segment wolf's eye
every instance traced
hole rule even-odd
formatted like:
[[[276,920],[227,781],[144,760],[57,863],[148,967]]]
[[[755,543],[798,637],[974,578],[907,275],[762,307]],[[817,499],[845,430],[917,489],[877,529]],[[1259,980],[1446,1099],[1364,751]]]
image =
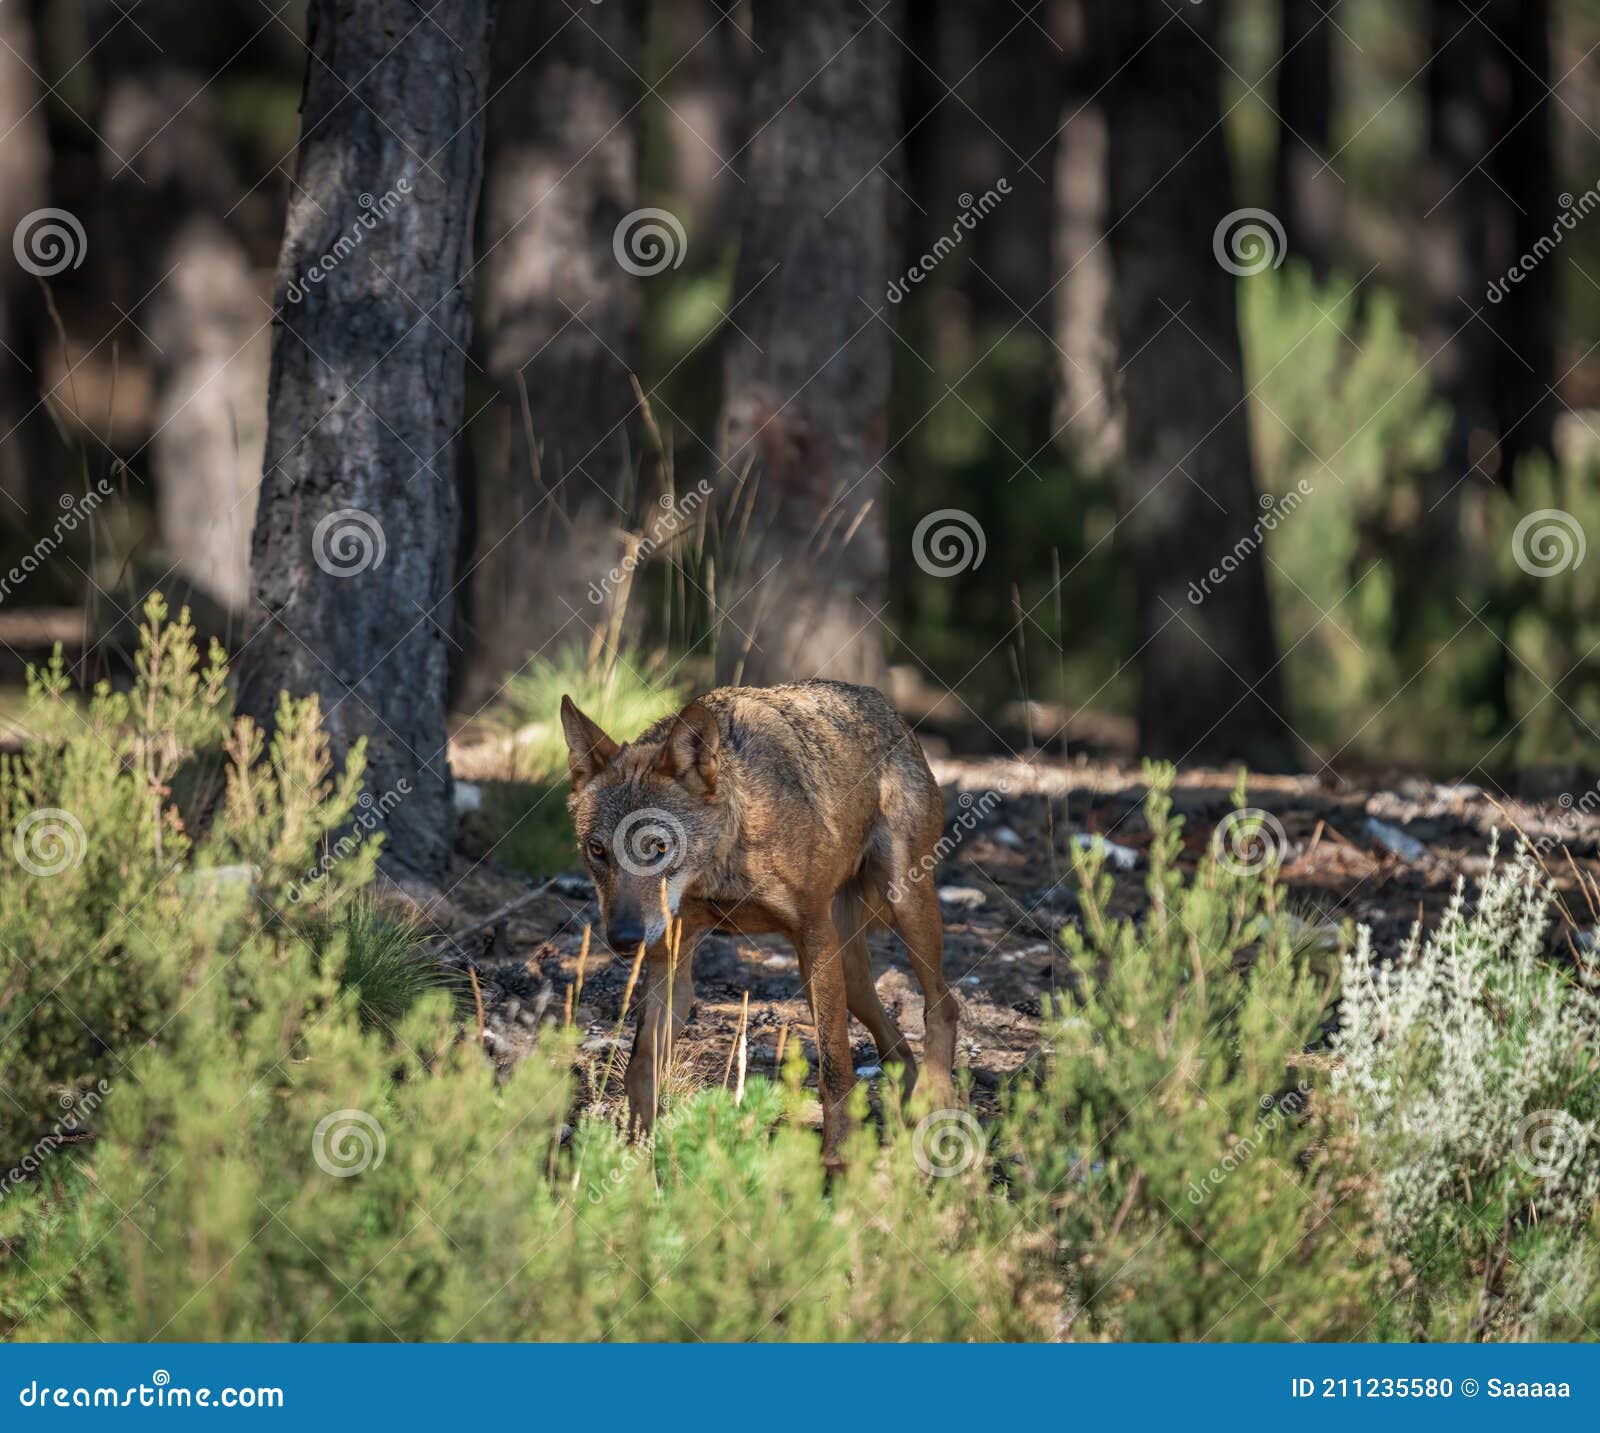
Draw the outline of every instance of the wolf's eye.
[[[587,844],[586,848],[588,856],[598,864],[604,864],[607,856],[607,850],[604,843],[596,839],[591,839]]]

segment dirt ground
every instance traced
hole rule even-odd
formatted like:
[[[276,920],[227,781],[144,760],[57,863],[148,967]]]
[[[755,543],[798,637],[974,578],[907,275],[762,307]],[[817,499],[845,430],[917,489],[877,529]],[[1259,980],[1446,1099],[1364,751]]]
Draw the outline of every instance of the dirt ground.
[[[1145,787],[1138,767],[1112,758],[1038,756],[1025,760],[951,756],[931,758],[946,799],[948,854],[935,873],[945,920],[947,973],[963,1004],[958,1064],[970,1070],[975,1102],[988,1105],[1001,1079],[1037,1049],[1042,995],[1062,989],[1069,977],[1056,936],[1079,917],[1068,843],[1098,837],[1109,842],[1117,912],[1141,909],[1149,831],[1142,811]],[[1370,925],[1381,950],[1396,950],[1418,917],[1436,917],[1459,877],[1481,874],[1494,828],[1508,841],[1518,828],[1537,844],[1581,926],[1590,922],[1573,867],[1594,872],[1600,852],[1600,795],[1576,772],[1549,772],[1520,779],[1516,792],[1407,777],[1361,783],[1344,776],[1253,778],[1248,802],[1276,820],[1283,875],[1296,913],[1316,927],[1352,920]],[[575,985],[585,929],[597,925],[597,908],[574,853],[573,872],[540,887],[489,859],[459,857],[450,901],[460,952],[480,977],[489,1054],[508,1068],[530,1048],[541,1020],[561,1017]],[[782,940],[707,937],[695,958],[695,1010],[678,1048],[677,1083],[720,1082],[728,1065],[748,995],[748,1066],[753,1074],[771,1074],[781,1038],[800,1038],[815,1066],[812,1032],[794,955]],[[588,1086],[604,1107],[617,1108],[631,1029],[617,1026],[630,963],[609,955],[595,931],[575,1012]],[[1173,793],[1175,812],[1185,820],[1185,861],[1197,860],[1231,810],[1237,772],[1196,769],[1180,774]],[[885,935],[872,940],[880,997],[920,1051],[922,999],[896,940]],[[864,1028],[852,1026],[857,1067],[875,1078],[877,1057]],[[488,918],[517,900],[527,902],[499,920]]]

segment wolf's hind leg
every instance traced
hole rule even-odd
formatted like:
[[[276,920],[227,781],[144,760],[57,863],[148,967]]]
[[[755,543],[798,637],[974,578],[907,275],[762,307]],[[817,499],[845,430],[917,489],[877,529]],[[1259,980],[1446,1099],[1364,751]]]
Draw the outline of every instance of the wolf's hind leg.
[[[886,890],[896,926],[925,997],[925,1033],[924,1050],[926,1090],[937,1102],[948,1104],[954,1100],[954,1065],[959,1003],[947,984],[943,968],[942,918],[932,878],[891,880]]]
[[[872,977],[866,934],[874,916],[850,885],[835,896],[833,912],[843,954],[847,1004],[850,1012],[870,1033],[882,1065],[898,1064],[903,1067],[903,1095],[908,1097],[916,1078],[917,1064],[908,1041],[879,1001]]]

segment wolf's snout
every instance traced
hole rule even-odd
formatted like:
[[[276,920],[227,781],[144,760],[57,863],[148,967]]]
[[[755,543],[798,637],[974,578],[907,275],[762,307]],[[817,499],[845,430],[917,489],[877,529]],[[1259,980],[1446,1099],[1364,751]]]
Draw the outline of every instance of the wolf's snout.
[[[630,954],[636,951],[639,945],[646,937],[642,919],[639,915],[617,913],[609,923],[607,929],[607,939],[612,948],[620,954]]]

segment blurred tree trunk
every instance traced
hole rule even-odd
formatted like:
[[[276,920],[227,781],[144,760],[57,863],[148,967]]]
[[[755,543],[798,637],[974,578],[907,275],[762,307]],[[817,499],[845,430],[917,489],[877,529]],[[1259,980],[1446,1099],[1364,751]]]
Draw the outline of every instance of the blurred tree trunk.
[[[1341,181],[1325,164],[1330,153],[1334,97],[1332,16],[1338,0],[1281,0],[1282,58],[1276,73],[1276,103],[1279,125],[1275,163],[1275,186],[1279,217],[1285,228],[1289,255],[1307,260],[1318,277],[1325,280],[1333,263],[1338,236]]]
[[[1062,57],[1052,32],[1054,0],[1019,0],[1018,4],[983,6],[976,11],[977,37],[970,78],[956,93],[970,96],[971,111],[959,110],[969,123],[970,139],[963,147],[963,192],[971,202],[1006,177],[1010,188],[999,211],[979,224],[971,236],[971,277],[967,285],[976,318],[1034,339],[1049,335],[1052,282],[1052,233],[1055,221],[1055,168],[1062,117]],[[933,216],[946,233],[960,211]]]
[[[1057,153],[1056,222],[1053,248],[1056,275],[1055,329],[1063,366],[1054,428],[1064,430],[1074,452],[1092,467],[1104,467],[1120,458],[1122,443],[1112,296],[1112,252],[1106,240],[1110,199],[1106,110],[1099,92],[1104,76],[1096,62],[1085,0],[1065,0],[1063,12],[1065,117]]]
[[[1434,387],[1450,404],[1454,415],[1440,470],[1434,477],[1426,500],[1427,543],[1447,571],[1459,560],[1458,517],[1462,486],[1480,461],[1493,476],[1493,336],[1487,311],[1489,221],[1499,200],[1485,163],[1492,141],[1482,89],[1493,67],[1490,34],[1472,16],[1481,6],[1474,0],[1429,0],[1430,60],[1426,85],[1429,118],[1426,238],[1435,260],[1427,267],[1431,320],[1424,341]]]
[[[298,169],[279,268],[266,467],[254,537],[254,594],[265,624],[251,646],[241,706],[268,721],[280,690],[318,694],[337,758],[365,737],[374,812],[386,813],[386,864],[433,882],[447,871],[454,822],[445,741],[447,654],[457,521],[456,449],[463,418],[464,364],[471,326],[470,271],[489,68],[491,0],[440,0],[422,21],[412,0],[312,0]]]
[[[40,405],[43,304],[37,277],[8,256],[0,278],[0,528],[42,533],[55,518],[49,469],[48,416]],[[45,118],[36,74],[39,66],[29,17],[21,3],[0,4],[0,135],[0,233],[15,236],[26,216],[47,205],[50,156]]]
[[[1109,235],[1115,278],[1113,301],[1124,382],[1126,493],[1120,530],[1139,588],[1140,744],[1150,755],[1209,762],[1241,760],[1266,768],[1293,765],[1296,750],[1286,721],[1259,534],[1234,278],[1213,255],[1214,230],[1234,206],[1220,108],[1215,6],[1172,10],[1160,0],[1130,0],[1121,6],[1090,7],[1104,69],[1111,197]],[[1207,578],[1227,557],[1233,570],[1216,583]]]
[[[1490,174],[1500,191],[1490,238],[1490,276],[1503,275],[1522,256],[1532,254],[1540,238],[1548,239],[1564,211],[1558,199],[1551,108],[1550,10],[1548,0],[1498,0],[1485,15],[1498,42],[1493,54],[1501,76],[1489,95],[1497,144],[1490,157]],[[1504,284],[1505,298],[1494,307],[1492,321],[1502,341],[1488,350],[1493,364],[1493,394],[1499,440],[1498,473],[1507,488],[1513,484],[1518,463],[1530,452],[1552,452],[1554,420],[1559,406],[1555,392],[1559,261],[1552,256],[1537,264],[1518,284]]]
[[[882,611],[887,599],[881,461],[886,444],[893,310],[885,298],[894,259],[892,167],[897,163],[900,61],[896,6],[874,13],[860,0],[820,0],[800,7],[780,0],[757,0],[753,7],[757,58],[751,110],[751,141],[742,154],[744,213],[725,375],[723,450],[734,474],[755,463],[743,496],[753,514],[741,544],[735,535],[718,562],[718,675],[758,684],[821,676],[878,684],[885,674]]]
[[[238,48],[238,37],[225,14],[197,23],[193,7],[182,0],[146,0],[129,20],[126,5],[95,0],[92,59],[100,85],[100,154],[115,236],[119,299],[149,342],[154,381],[150,465],[165,550],[183,579],[226,610],[243,614],[248,600],[250,536],[265,436],[266,374],[269,356],[268,312],[233,217],[244,194],[226,140],[214,79]]]
[[[636,460],[629,420],[636,404],[630,377],[638,369],[638,263],[656,257],[635,245],[625,268],[614,245],[638,228],[620,225],[637,207],[637,113],[642,94],[641,4],[569,5],[560,0],[521,0],[502,8],[497,28],[486,154],[482,244],[482,353],[494,394],[487,416],[489,437],[478,481],[476,559],[469,583],[471,637],[466,684],[469,699],[484,701],[532,654],[564,644],[586,644],[607,618],[610,599],[596,604],[588,595],[625,553],[621,535],[632,523]]]

